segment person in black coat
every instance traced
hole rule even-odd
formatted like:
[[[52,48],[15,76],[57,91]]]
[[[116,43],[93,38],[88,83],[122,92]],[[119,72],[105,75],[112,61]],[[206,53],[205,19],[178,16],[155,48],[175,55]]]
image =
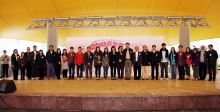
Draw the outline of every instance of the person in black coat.
[[[111,50],[109,54],[109,63],[111,71],[111,80],[116,80],[116,74],[117,60],[117,54],[115,46],[113,46],[112,45]]]
[[[32,63],[31,60],[32,62],[31,58],[31,54],[30,49],[31,48],[27,47],[27,52],[24,53],[24,56],[27,60],[26,66],[27,72],[27,76],[28,80],[30,80],[32,75],[31,72],[32,74],[31,70],[32,71],[31,65],[32,67]]]
[[[151,60],[151,76],[153,81],[154,79],[154,68],[156,68],[156,80],[158,80],[158,70],[160,63],[160,58],[161,60],[159,51],[156,50],[156,45],[153,45],[152,47],[151,58],[150,56]]]
[[[37,47],[35,44],[33,47],[33,50],[30,55],[31,56],[31,60],[32,74],[32,79],[36,79],[37,74],[36,63],[36,58],[38,54],[39,56],[39,52],[37,51]]]
[[[56,57],[54,66],[56,73],[57,80],[58,79],[60,79],[61,65],[61,51],[59,47],[56,52],[56,56],[55,59]]]
[[[46,67],[46,59],[45,55],[44,55],[42,50],[40,50],[39,53],[39,55],[37,55],[36,62],[36,66],[40,76],[40,79],[38,80],[43,80],[44,78],[44,71]]]
[[[141,52],[139,52],[139,48],[137,45],[135,48],[135,52],[133,52],[133,54],[132,58],[133,56],[132,63],[134,70],[134,80],[140,80],[141,76],[141,72],[142,60]],[[138,71],[138,75],[137,73]]]
[[[84,55],[84,59],[86,70],[86,79],[88,79],[88,71],[90,75],[90,79],[92,79],[92,67],[94,55],[93,54],[91,51],[91,47],[89,47],[91,46],[87,47],[87,51]]]
[[[149,56],[151,56],[149,51],[148,50],[146,45],[143,46],[143,51],[141,52],[142,58],[142,80],[146,80],[144,79],[148,80],[149,74],[150,63],[151,59],[150,60],[151,57]]]
[[[125,55],[124,55],[122,50],[123,50],[122,46],[119,46],[118,49],[117,56],[117,60],[116,61],[117,65],[118,79],[123,79],[124,73],[124,67]]]
[[[18,61],[19,55],[17,49],[14,49],[13,54],[11,56],[11,65],[13,72],[13,76],[14,80],[18,80],[18,74],[19,66]]]
[[[216,77],[216,63],[218,58],[218,54],[216,50],[213,49],[213,45],[211,44],[207,47],[209,47],[209,51],[207,52],[208,66],[209,76],[209,80],[207,81],[213,81],[211,80],[215,81]]]
[[[125,56],[125,80],[130,80],[131,76],[132,61],[132,57],[133,51],[130,47],[130,43],[126,43],[126,47],[123,51],[123,55]]]
[[[47,66],[47,77],[49,81],[50,79],[51,73],[52,71],[52,77],[54,80],[55,76],[55,72],[54,74],[55,71],[54,66],[56,58],[56,54],[54,50],[53,49],[53,45],[51,45],[50,44],[49,49],[46,54]]]
[[[26,66],[27,60],[25,56],[24,57],[24,52],[22,52],[21,55],[18,60],[20,70],[21,74],[20,73],[21,77],[21,80],[26,80],[24,79]]]

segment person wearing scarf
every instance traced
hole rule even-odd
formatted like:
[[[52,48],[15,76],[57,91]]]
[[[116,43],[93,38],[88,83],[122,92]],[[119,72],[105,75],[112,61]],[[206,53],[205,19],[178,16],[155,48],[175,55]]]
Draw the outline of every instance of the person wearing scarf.
[[[170,51],[171,51],[169,55],[169,58],[171,70],[171,74],[172,78],[171,79],[175,80],[176,78],[176,71],[177,61],[176,57],[177,59],[177,55],[174,47],[172,47]]]

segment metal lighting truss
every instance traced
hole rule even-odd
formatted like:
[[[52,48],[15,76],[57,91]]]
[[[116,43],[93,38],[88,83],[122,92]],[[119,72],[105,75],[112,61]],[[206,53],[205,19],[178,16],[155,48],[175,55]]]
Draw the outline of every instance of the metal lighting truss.
[[[47,18],[33,19],[28,28],[26,29],[29,30],[45,29],[50,28],[141,28],[145,27],[166,28],[168,27],[173,28],[181,26],[186,26],[190,25],[191,28],[207,28],[211,27],[207,22],[205,17],[189,16],[120,16],[110,17],[94,16],[90,16],[88,17],[65,17],[51,18]]]

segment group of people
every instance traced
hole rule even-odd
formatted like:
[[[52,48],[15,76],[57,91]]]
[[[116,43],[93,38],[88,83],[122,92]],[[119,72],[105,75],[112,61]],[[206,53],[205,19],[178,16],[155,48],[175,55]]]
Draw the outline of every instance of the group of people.
[[[8,73],[9,61],[11,61],[11,67],[13,71],[13,76],[14,80],[18,80],[18,70],[20,69],[21,80],[25,80],[25,70],[26,68],[27,79],[36,79],[38,72],[40,81],[44,79],[44,72],[47,68],[47,79],[54,78],[61,79],[60,75],[61,70],[63,77],[74,81],[75,75],[75,65],[77,72],[77,80],[83,80],[83,71],[85,71],[86,79],[92,79],[92,69],[94,64],[95,70],[96,80],[100,80],[101,74],[101,67],[103,67],[103,75],[106,80],[108,76],[108,70],[110,67],[111,80],[123,79],[125,75],[125,80],[131,80],[132,66],[133,68],[134,76],[134,80],[148,80],[150,66],[151,68],[151,80],[158,79],[159,69],[159,65],[161,69],[161,75],[160,79],[163,80],[165,77],[168,81],[168,64],[170,64],[171,70],[171,79],[176,80],[176,69],[178,66],[179,76],[179,80],[190,80],[190,68],[192,65],[193,71],[193,75],[195,80],[206,80],[206,71],[208,65],[209,77],[208,81],[215,81],[216,77],[216,63],[218,56],[217,51],[213,50],[213,45],[208,45],[209,50],[205,52],[205,46],[201,46],[200,52],[196,47],[192,51],[188,46],[184,52],[183,47],[182,45],[178,45],[178,53],[173,46],[170,51],[170,54],[167,48],[165,43],[162,43],[160,51],[156,50],[156,45],[153,45],[150,52],[145,44],[141,53],[138,46],[135,47],[134,52],[130,47],[130,43],[125,43],[126,48],[124,50],[122,46],[120,46],[116,49],[113,45],[109,51],[108,47],[104,48],[104,51],[101,51],[100,47],[96,47],[95,51],[91,53],[91,49],[88,45],[86,53],[82,53],[82,48],[78,46],[78,50],[75,54],[73,46],[68,53],[64,48],[61,54],[61,50],[59,47],[55,52],[51,44],[45,56],[42,50],[37,51],[37,46],[33,46],[33,51],[31,52],[29,47],[27,47],[27,52],[22,52],[20,56],[15,48],[13,52],[10,59],[6,52],[6,50],[2,51],[5,53],[0,57],[3,62],[3,77],[8,77]],[[66,77],[69,70],[69,78]],[[156,71],[156,77],[154,76]],[[116,78],[116,74],[119,76]]]

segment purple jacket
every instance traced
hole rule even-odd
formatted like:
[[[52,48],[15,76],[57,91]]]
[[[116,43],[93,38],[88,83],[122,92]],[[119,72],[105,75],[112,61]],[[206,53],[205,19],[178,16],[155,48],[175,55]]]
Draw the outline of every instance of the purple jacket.
[[[192,65],[195,66],[199,66],[200,58],[200,57],[199,53],[194,54],[193,52],[192,59]]]

